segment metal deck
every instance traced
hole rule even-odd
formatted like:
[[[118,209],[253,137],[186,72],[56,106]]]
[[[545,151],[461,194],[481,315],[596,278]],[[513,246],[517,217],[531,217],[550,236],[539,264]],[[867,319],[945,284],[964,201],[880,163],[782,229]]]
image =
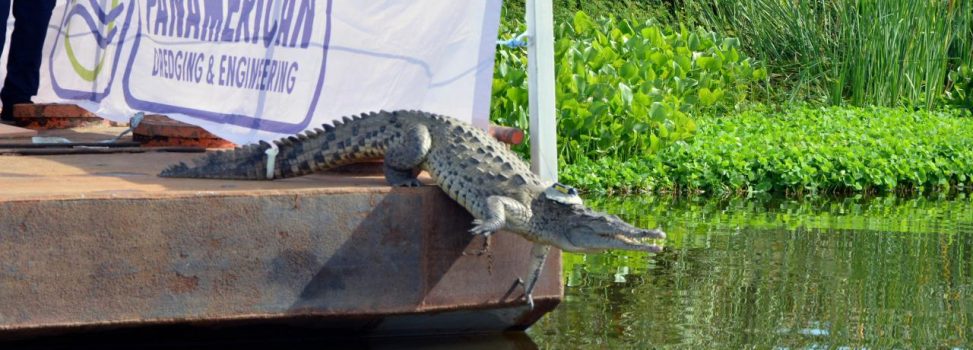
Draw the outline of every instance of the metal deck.
[[[559,253],[549,259],[535,293],[536,309],[528,310],[514,281],[527,272],[530,244],[516,235],[502,232],[494,237],[488,255],[463,254],[481,248],[482,240],[467,233],[472,217],[435,187],[389,188],[381,176],[324,174],[274,181],[240,181],[165,179],[154,176],[168,164],[190,159],[200,154],[150,153],[138,154],[49,156],[37,157],[0,156],[0,292],[0,339],[84,330],[169,325],[212,327],[261,324],[285,324],[369,334],[479,333],[526,328],[558,304],[562,296]],[[104,127],[90,130],[61,130],[74,140],[101,139],[122,129]]]

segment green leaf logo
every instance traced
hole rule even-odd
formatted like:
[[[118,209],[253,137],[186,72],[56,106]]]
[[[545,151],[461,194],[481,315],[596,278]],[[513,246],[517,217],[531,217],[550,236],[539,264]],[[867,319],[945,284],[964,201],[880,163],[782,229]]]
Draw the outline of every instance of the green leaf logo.
[[[124,7],[120,4],[120,0],[112,0],[112,6],[107,13],[101,7],[96,0],[89,0],[91,11],[76,0],[71,3],[72,9],[68,15],[67,24],[64,33],[64,48],[73,69],[83,80],[93,82],[99,75],[103,67],[106,55],[102,54],[97,64],[91,68],[85,67],[78,59],[71,42],[71,18],[76,16],[83,20],[87,25],[90,35],[94,36],[99,48],[98,53],[102,53],[118,32],[114,22],[122,12]],[[106,34],[101,33],[103,27]]]

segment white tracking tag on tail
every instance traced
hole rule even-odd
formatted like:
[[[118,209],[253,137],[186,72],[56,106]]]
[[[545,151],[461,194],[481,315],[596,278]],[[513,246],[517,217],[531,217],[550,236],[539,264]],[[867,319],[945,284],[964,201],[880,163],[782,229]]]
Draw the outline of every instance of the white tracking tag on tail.
[[[270,180],[274,179],[274,173],[276,158],[279,152],[279,148],[274,142],[270,142],[270,147],[265,151],[267,158],[266,179]]]

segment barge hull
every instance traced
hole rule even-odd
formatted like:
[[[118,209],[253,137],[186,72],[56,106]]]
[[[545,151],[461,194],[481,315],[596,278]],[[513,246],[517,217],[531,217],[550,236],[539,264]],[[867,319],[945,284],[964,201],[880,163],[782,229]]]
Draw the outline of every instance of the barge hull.
[[[558,304],[562,295],[559,254],[551,255],[535,293],[536,307],[530,311],[522,299],[522,289],[514,282],[528,270],[530,243],[506,231],[493,236],[487,254],[473,254],[484,242],[468,233],[472,217],[436,187],[389,188],[379,176],[318,175],[273,182],[165,179],[153,176],[168,163],[193,156],[176,154],[120,155],[108,156],[0,157],[0,261],[0,339],[85,330],[162,325],[234,326],[266,323],[298,325],[371,334],[480,333],[524,329]]]

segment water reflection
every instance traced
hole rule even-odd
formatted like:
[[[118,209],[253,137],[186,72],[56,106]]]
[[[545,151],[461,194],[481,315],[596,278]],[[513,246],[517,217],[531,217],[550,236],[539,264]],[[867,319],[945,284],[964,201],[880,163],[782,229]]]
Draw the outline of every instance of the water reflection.
[[[594,206],[614,212],[645,227],[663,226],[670,235],[666,251],[651,258],[642,253],[611,252],[604,255],[565,255],[566,301],[528,332],[542,348],[647,348],[665,346],[680,348],[765,348],[788,349],[833,348],[969,348],[973,332],[973,274],[973,201],[962,195],[952,198],[898,198],[792,201],[781,200],[675,201],[650,198],[606,199],[589,201]]]

